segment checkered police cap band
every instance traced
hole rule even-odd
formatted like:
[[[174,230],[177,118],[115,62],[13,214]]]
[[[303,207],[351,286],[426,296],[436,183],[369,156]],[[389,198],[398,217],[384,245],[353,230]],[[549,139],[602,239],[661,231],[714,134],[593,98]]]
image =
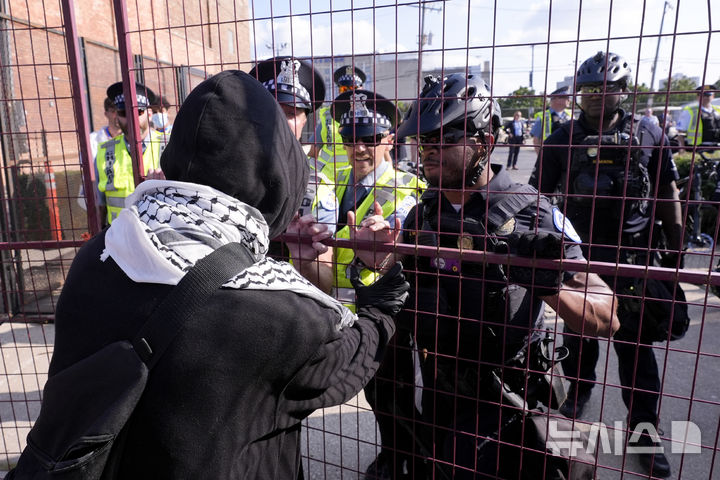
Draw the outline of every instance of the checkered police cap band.
[[[150,106],[150,102],[146,96],[138,93],[136,96],[139,109],[140,108],[146,108]],[[118,94],[113,100],[114,105],[124,105],[125,103],[124,94]]]
[[[275,79],[271,79],[262,83],[270,92],[276,90],[293,95],[306,104],[308,108],[311,108],[311,97],[306,88],[298,84],[294,85],[283,83],[278,83]]]
[[[365,125],[375,124],[383,127],[392,128],[392,123],[388,117],[380,113],[369,111],[365,114],[361,116],[355,114],[358,112],[351,110],[341,116],[341,126],[356,124]]]
[[[345,74],[341,76],[340,76],[337,81],[338,84],[343,84],[350,83],[354,85],[359,86],[363,84],[363,81],[359,75],[353,74],[351,75]]]

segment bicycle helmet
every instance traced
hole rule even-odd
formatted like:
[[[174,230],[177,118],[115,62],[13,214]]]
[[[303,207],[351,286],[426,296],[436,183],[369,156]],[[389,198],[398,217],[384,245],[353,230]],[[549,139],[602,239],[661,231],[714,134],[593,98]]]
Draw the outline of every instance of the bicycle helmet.
[[[495,137],[501,126],[501,110],[498,103],[491,98],[489,87],[481,78],[473,75],[452,74],[442,79],[431,76],[425,77],[425,84],[417,101],[414,102],[397,131],[398,138],[422,135],[440,131],[462,130],[473,136],[477,135],[487,148],[482,156],[480,151],[467,166],[466,177],[466,186],[474,186],[488,163],[494,140],[486,141],[485,134],[490,134]]]
[[[461,74],[451,74],[442,80],[438,77],[430,76],[425,77],[425,84],[418,99],[414,102],[396,133],[399,138],[421,135],[436,131],[442,128],[458,128],[472,134],[486,133],[495,134],[501,123],[500,108],[496,101],[491,98],[489,88],[485,82],[478,76]]]
[[[588,84],[617,83],[622,83],[625,88],[632,80],[632,71],[627,61],[619,55],[611,52],[606,53],[599,50],[593,57],[589,58],[582,63],[577,73],[576,82],[577,87]]]

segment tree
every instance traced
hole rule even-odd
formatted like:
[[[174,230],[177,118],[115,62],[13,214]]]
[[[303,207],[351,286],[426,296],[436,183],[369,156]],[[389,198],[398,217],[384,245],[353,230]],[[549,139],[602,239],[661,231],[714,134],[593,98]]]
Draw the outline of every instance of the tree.
[[[668,88],[667,80],[662,80],[658,89],[659,92],[685,92],[683,93],[669,93],[669,100],[668,104],[673,106],[680,105],[697,100],[697,95],[694,91],[698,85],[695,80],[682,74],[674,75]],[[664,105],[668,97],[668,93],[662,93],[655,95],[654,102],[657,105]]]
[[[498,102],[505,116],[512,116],[513,112],[520,110],[525,118],[529,118],[532,112],[536,112],[542,109],[543,105],[543,95],[538,95],[533,88],[525,87],[519,87],[507,97],[499,98]]]

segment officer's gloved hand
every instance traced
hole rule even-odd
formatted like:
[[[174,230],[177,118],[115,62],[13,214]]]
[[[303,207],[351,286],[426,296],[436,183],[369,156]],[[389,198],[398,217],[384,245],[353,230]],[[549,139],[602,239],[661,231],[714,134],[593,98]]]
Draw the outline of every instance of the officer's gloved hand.
[[[498,241],[495,251],[499,253],[512,253],[520,256],[553,259],[561,259],[563,255],[562,236],[551,232],[516,232]],[[512,265],[508,267],[508,283],[518,284],[529,289],[532,287],[535,295],[540,296],[547,296],[557,294],[559,290],[563,275],[563,270],[534,268]]]
[[[674,252],[666,252],[661,255],[661,267],[674,269],[678,268],[683,269],[684,267],[684,255],[680,253]]]
[[[356,292],[356,303],[358,310],[363,307],[375,307],[387,314],[394,316],[401,310],[408,296],[408,291],[410,286],[402,272],[402,264],[398,262],[386,273],[378,280],[369,286],[365,286],[360,280],[357,268],[351,264],[351,272],[350,280]]]

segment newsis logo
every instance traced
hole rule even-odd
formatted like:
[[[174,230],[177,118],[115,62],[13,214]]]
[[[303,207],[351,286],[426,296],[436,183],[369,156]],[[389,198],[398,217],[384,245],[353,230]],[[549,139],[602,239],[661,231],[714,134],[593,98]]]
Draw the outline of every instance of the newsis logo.
[[[562,424],[555,420],[550,418],[548,428],[548,439],[547,446],[555,455],[562,455],[577,456],[579,452],[584,451],[589,454],[601,453],[606,454],[622,455],[626,452],[632,454],[667,453],[662,443],[657,430],[653,424],[646,422],[638,424],[633,431],[629,432],[622,421],[616,421],[612,427],[608,427],[605,423],[595,422],[591,424],[575,423],[575,427],[583,430],[568,430],[567,423]],[[670,447],[670,453],[689,454],[701,454],[701,433],[697,424],[687,421],[672,421],[669,443]],[[651,437],[654,446],[637,446],[641,436]]]

